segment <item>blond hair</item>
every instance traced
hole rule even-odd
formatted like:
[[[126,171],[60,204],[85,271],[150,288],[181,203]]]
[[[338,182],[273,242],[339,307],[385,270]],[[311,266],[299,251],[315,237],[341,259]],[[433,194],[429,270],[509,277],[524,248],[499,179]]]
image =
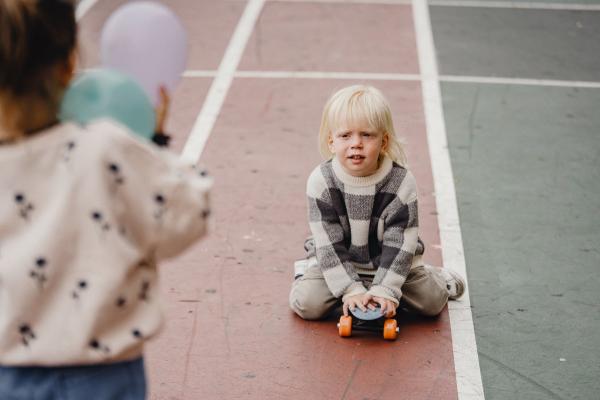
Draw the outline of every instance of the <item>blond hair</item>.
[[[396,137],[389,104],[381,92],[372,86],[362,85],[352,85],[339,90],[331,96],[324,107],[319,134],[319,150],[324,159],[329,159],[333,156],[329,149],[329,138],[334,132],[343,126],[347,127],[356,122],[366,122],[373,130],[388,136],[388,143],[384,154],[397,163],[403,166],[407,164],[406,156],[401,141]]]

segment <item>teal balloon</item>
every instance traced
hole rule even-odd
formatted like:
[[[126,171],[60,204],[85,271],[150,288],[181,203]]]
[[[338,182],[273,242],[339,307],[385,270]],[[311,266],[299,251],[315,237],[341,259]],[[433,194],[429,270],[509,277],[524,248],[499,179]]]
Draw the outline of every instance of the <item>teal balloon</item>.
[[[85,125],[97,119],[110,118],[129,128],[134,133],[145,138],[151,138],[154,132],[155,120],[154,110],[146,94],[139,84],[126,75],[112,70],[104,69],[86,71],[77,77],[68,88],[63,98],[60,114],[61,121],[70,121]]]

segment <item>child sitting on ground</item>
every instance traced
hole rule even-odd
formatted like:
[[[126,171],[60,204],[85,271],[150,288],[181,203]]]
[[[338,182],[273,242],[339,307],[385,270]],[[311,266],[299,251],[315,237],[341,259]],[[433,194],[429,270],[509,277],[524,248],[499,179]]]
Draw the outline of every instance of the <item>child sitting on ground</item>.
[[[423,263],[424,245],[418,234],[417,188],[414,176],[407,168],[403,149],[395,136],[390,108],[380,91],[372,87],[356,85],[344,88],[335,93],[325,105],[319,134],[320,150],[326,161],[316,167],[308,178],[307,189],[310,229],[313,235],[304,243],[308,258],[296,263],[296,277],[289,296],[291,309],[304,319],[319,319],[327,315],[342,300],[344,316],[356,307],[364,311],[378,307],[389,318],[395,315],[399,304],[424,315],[435,316],[441,312],[448,300],[460,297],[464,291],[464,280],[452,270],[429,266]]]

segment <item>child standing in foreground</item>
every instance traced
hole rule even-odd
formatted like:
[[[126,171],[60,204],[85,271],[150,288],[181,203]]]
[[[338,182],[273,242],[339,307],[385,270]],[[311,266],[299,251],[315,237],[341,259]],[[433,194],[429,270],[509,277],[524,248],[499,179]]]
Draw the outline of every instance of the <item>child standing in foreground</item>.
[[[183,164],[174,156],[136,137],[124,127],[108,120],[93,123],[84,128],[71,123],[59,123],[57,116],[63,93],[73,74],[76,43],[76,22],[73,2],[65,0],[1,0],[0,8],[0,400],[59,399],[114,400],[145,399],[146,385],[142,354],[144,342],[156,334],[162,324],[156,264],[160,260],[177,255],[205,234],[209,212],[208,193],[211,183],[204,172]]]
[[[389,318],[396,314],[396,308],[401,304],[421,314],[431,316],[439,314],[449,299],[456,299],[464,293],[464,281],[455,271],[424,265],[422,258],[424,246],[418,235],[417,189],[414,177],[407,168],[404,152],[395,135],[389,105],[381,93],[373,87],[356,85],[341,89],[330,98],[324,109],[319,136],[321,154],[327,160],[314,169],[307,181],[307,191],[311,237],[306,241],[307,259],[296,263],[296,277],[290,293],[290,307],[303,319],[318,319],[327,315],[341,300],[344,315],[356,307],[364,311],[378,307]]]

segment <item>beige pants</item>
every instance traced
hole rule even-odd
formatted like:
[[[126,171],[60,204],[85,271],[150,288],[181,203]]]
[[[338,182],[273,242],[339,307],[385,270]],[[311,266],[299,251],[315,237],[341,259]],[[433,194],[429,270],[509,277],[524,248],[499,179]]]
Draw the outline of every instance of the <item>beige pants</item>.
[[[448,293],[445,280],[439,272],[439,267],[425,266],[413,266],[402,288],[403,295],[401,300],[400,307],[405,307],[425,316],[434,316],[440,313],[448,301]],[[335,307],[341,304],[341,299],[334,297],[327,285],[318,264],[312,264],[306,271],[304,275],[294,281],[289,297],[290,306],[302,319],[314,320],[323,318]],[[362,280],[366,287],[370,286],[372,276],[367,276]]]

